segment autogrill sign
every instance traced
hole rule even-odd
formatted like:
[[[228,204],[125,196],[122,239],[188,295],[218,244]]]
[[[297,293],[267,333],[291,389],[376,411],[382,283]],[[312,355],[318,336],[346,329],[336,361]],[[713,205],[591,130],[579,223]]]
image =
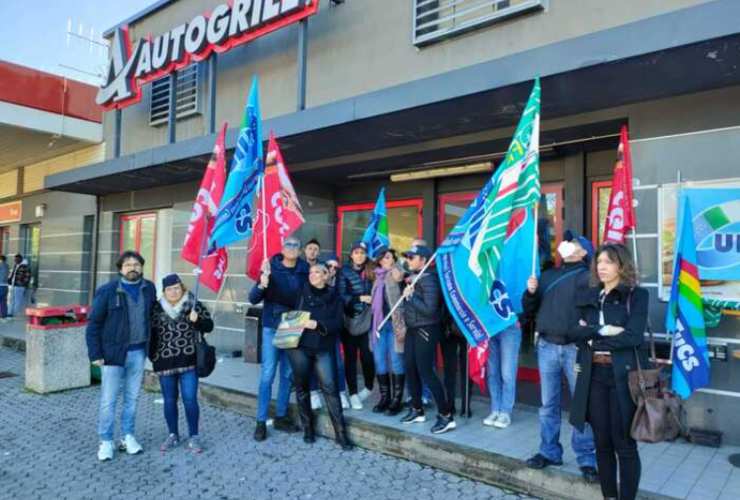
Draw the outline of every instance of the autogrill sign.
[[[104,79],[95,101],[106,110],[123,108],[141,100],[141,85],[184,67],[192,62],[206,59],[213,51],[220,53],[308,17],[316,13],[319,6],[319,0],[234,0],[217,6],[209,13],[196,16],[192,20],[156,37],[141,38],[132,46],[129,36],[128,26],[118,27],[114,33],[111,48],[111,56]]]

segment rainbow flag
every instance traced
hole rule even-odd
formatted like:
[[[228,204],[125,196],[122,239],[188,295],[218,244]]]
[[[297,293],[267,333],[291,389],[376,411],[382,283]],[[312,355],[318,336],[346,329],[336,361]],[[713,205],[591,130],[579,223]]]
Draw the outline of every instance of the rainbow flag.
[[[689,198],[685,193],[680,197],[679,214],[679,230],[676,246],[672,288],[666,316],[666,331],[673,334],[673,362],[672,381],[673,389],[681,398],[686,399],[697,389],[709,385],[710,377],[710,369],[706,330],[704,320],[702,298]]]

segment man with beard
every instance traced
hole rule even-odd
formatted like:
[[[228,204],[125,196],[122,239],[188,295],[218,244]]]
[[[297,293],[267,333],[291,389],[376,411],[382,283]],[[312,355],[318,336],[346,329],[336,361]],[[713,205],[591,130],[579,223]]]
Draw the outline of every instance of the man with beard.
[[[101,368],[101,396],[98,423],[98,433],[101,441],[97,457],[101,461],[112,460],[114,452],[113,440],[117,397],[123,385],[123,409],[121,419],[121,432],[123,436],[118,449],[132,455],[140,453],[143,449],[134,436],[136,406],[143,375],[151,324],[150,320],[152,307],[156,300],[156,291],[153,283],[143,278],[144,259],[138,252],[126,251],[121,254],[116,264],[120,275],[98,289],[95,294],[86,332],[88,354],[91,362]]]

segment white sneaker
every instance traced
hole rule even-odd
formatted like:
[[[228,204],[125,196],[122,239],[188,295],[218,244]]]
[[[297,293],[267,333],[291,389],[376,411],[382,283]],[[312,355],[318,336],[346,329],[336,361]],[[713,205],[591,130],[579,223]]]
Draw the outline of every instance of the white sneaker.
[[[350,405],[352,409],[357,410],[362,410],[363,408],[362,402],[360,398],[359,398],[357,394],[354,394],[350,396]]]
[[[350,407],[350,402],[347,395],[346,391],[341,391],[340,394],[341,405],[343,409],[349,409]]]
[[[501,413],[497,412],[492,412],[483,420],[483,424],[484,426],[488,426],[490,427],[495,426],[495,423],[498,419]]]
[[[495,428],[503,429],[509,427],[511,423],[511,418],[509,414],[505,413],[500,413],[498,417],[493,424]]]
[[[143,450],[142,446],[138,442],[134,436],[128,433],[121,442],[119,449],[124,452],[124,449],[128,455],[134,455],[142,452]]]
[[[366,400],[371,396],[372,392],[366,388],[363,388],[358,394],[359,397],[361,401],[365,401]]]
[[[98,452],[98,457],[99,461],[108,461],[113,459],[114,453],[114,445],[113,441],[101,441]]]
[[[319,391],[311,391],[310,397],[311,403],[311,409],[313,410],[317,410],[322,408],[322,404],[320,395]]]

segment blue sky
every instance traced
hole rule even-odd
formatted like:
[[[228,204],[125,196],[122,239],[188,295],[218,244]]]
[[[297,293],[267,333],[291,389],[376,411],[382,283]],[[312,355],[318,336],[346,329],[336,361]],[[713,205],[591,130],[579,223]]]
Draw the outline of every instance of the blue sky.
[[[0,0],[0,17],[2,24],[0,31],[0,59],[90,83],[99,84],[99,78],[90,74],[102,73],[107,59],[105,48],[75,36],[67,36],[69,25],[75,34],[82,32],[83,37],[100,41],[102,32],[157,1],[155,0],[122,0],[112,1],[90,0]]]

